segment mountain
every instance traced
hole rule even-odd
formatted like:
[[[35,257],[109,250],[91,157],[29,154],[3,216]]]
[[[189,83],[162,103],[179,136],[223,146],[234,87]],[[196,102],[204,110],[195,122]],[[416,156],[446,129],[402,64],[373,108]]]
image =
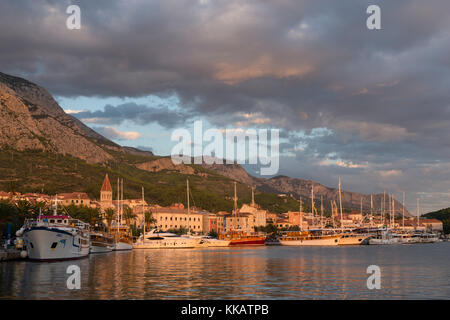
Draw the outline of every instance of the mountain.
[[[183,202],[186,178],[190,178],[196,205],[209,210],[230,210],[232,206],[233,180],[240,182],[238,186],[238,196],[240,204],[250,200],[250,185],[257,188],[256,200],[264,204],[268,209],[278,212],[298,209],[298,202],[292,197],[283,198],[275,195],[281,193],[303,198],[306,210],[310,204],[310,190],[313,183],[317,207],[320,196],[324,197],[325,209],[330,207],[330,200],[338,200],[337,190],[312,181],[280,176],[269,179],[257,178],[250,175],[239,164],[221,165],[217,164],[187,165],[174,165],[169,157],[156,156],[152,152],[121,146],[109,140],[88,127],[74,117],[66,113],[45,89],[24,79],[0,73],[0,190],[11,190],[55,193],[60,192],[85,191],[97,198],[102,179],[107,172],[113,180],[120,176],[126,179],[125,196],[139,198],[142,185],[146,190],[146,195],[156,203],[166,205],[175,202]],[[343,207],[348,210],[359,210],[362,196],[364,210],[370,209],[370,195],[343,191]],[[379,208],[382,195],[374,195],[374,209]],[[401,205],[397,200],[394,207],[400,209]]]

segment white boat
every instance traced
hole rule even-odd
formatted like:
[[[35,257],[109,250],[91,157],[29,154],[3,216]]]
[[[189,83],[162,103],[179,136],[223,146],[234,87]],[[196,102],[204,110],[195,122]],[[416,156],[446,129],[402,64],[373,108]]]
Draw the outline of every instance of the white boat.
[[[231,241],[229,240],[223,240],[211,237],[212,236],[206,236],[201,238],[200,245],[206,247],[226,247],[230,245]]]
[[[133,249],[133,245],[129,243],[120,241],[118,242],[116,242],[113,249],[115,251],[124,251],[131,250]]]
[[[76,259],[88,256],[90,248],[89,235],[89,224],[83,222],[65,215],[53,215],[51,216],[40,216],[36,219],[27,220],[22,228],[17,232],[17,236],[23,236],[24,242],[27,252],[29,258],[33,260],[47,261],[56,260]]]
[[[393,236],[397,239],[398,239],[398,243],[403,244],[409,244],[420,243],[421,241],[420,236],[416,234],[408,233],[400,233]]]
[[[340,239],[339,237],[338,245],[359,245],[363,244],[367,242],[371,236],[371,235],[366,234],[350,233],[342,233]]]
[[[431,233],[422,233],[424,234],[420,235],[420,242],[423,243],[434,243],[439,241],[439,236],[437,234]]]
[[[203,238],[198,238],[183,236],[179,236],[175,234],[171,233],[164,232],[160,233],[154,229],[149,232],[145,234],[145,238],[141,235],[137,241],[133,245],[133,249],[150,249],[173,248],[193,248],[198,246]]]
[[[102,232],[95,232],[90,234],[90,253],[103,253],[110,252],[115,248],[114,239],[110,236]]]
[[[289,231],[283,234],[279,239],[281,245],[286,246],[337,246],[342,235],[332,233],[326,234],[320,231],[309,231],[301,232],[293,231],[289,232]]]
[[[377,235],[369,240],[369,244],[372,245],[390,245],[399,243],[399,239],[393,236],[395,235],[386,230],[382,230],[378,232],[377,231]]]

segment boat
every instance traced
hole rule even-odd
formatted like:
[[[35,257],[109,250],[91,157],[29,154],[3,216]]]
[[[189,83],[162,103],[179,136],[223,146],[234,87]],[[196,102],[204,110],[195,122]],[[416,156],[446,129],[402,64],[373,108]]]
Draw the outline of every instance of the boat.
[[[367,234],[349,233],[342,233],[340,239],[339,237],[338,245],[359,245],[367,243],[371,237],[372,236]]]
[[[399,243],[399,239],[387,230],[379,230],[373,238],[369,239],[369,244],[372,245],[388,245],[395,244]]]
[[[89,253],[90,247],[89,237],[90,233],[90,225],[78,219],[73,219],[68,215],[57,215],[57,195],[55,195],[54,215],[41,215],[41,212],[36,219],[27,219],[22,227],[16,232],[16,236],[23,237],[23,241],[27,251],[27,255],[31,260],[46,261],[77,259],[87,257]]]
[[[394,238],[398,239],[398,243],[403,244],[409,244],[420,243],[421,241],[420,235],[419,234],[411,233],[399,233],[394,235]]]
[[[90,253],[102,253],[111,252],[115,247],[114,238],[110,235],[104,232],[98,231],[96,231],[90,234]]]
[[[149,232],[145,234],[145,238],[142,234],[138,239],[133,245],[133,249],[156,249],[179,248],[195,248],[200,244],[201,238],[195,238],[183,236],[179,236],[176,234],[165,232],[158,232],[155,228]]]
[[[309,231],[285,231],[279,239],[281,245],[284,246],[335,246],[339,245],[339,240],[342,235],[331,232],[326,232],[322,230],[313,230]]]
[[[132,250],[133,248],[133,239],[130,233],[130,228],[127,226],[119,226],[115,228],[116,232],[114,234],[113,232],[114,242],[114,246],[113,250],[116,251],[121,251]]]
[[[133,240],[130,229],[127,225],[122,225],[123,200],[123,179],[120,181],[118,177],[118,188],[117,211],[117,217],[116,226],[112,229],[116,231],[113,233],[114,239],[114,246],[113,251],[123,251],[132,250],[133,246],[132,247]]]
[[[246,232],[235,227],[235,228],[231,230],[226,233],[219,235],[219,239],[225,241],[229,241],[229,246],[252,246],[265,245],[266,236],[260,235],[254,233],[250,233]],[[237,220],[238,216],[237,205],[237,201],[236,182],[234,182],[234,211],[233,209],[235,220]]]
[[[225,240],[219,239],[209,236],[205,236],[201,238],[200,245],[203,247],[227,247],[230,245],[231,241],[229,240]]]
[[[73,219],[67,215],[55,215],[40,215],[35,219],[27,219],[23,227],[17,231],[16,235],[23,238],[23,242],[27,251],[27,255],[31,260],[44,261],[66,260],[83,258],[88,256],[90,248],[89,237],[90,225],[77,219]]]
[[[437,234],[433,233],[430,233],[426,232],[420,235],[420,243],[434,243],[439,241],[439,237]]]
[[[224,234],[219,235],[219,240],[226,241],[228,241],[230,246],[252,246],[265,245],[266,239],[266,237],[255,234],[248,234],[242,231],[237,230],[233,230]]]

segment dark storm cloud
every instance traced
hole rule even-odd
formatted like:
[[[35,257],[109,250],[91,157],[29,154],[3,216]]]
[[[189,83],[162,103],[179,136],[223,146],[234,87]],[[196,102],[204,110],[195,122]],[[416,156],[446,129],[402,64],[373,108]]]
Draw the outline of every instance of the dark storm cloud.
[[[24,76],[45,86],[52,94],[64,96],[102,96],[137,97],[152,94],[178,97],[183,110],[178,112],[132,104],[106,108],[99,112],[88,112],[82,117],[97,118],[107,124],[119,124],[126,118],[140,124],[155,122],[170,128],[200,114],[216,125],[280,127],[287,139],[281,147],[294,155],[286,161],[285,169],[293,174],[294,160],[309,168],[305,174],[317,171],[316,179],[343,173],[358,175],[382,184],[389,180],[399,185],[401,181],[417,191],[420,179],[429,183],[422,187],[449,191],[450,187],[435,171],[446,172],[450,157],[448,133],[450,126],[450,4],[447,0],[352,1],[348,0],[308,1],[176,0],[127,2],[123,1],[24,1],[5,0],[0,3],[0,71]],[[66,6],[72,2],[80,5],[82,12],[82,29],[74,32],[65,28]],[[366,9],[369,4],[380,4],[382,17],[382,31],[370,31],[365,27]],[[347,167],[332,164],[314,171],[323,159],[342,160]],[[311,135],[318,128],[329,128],[327,135]],[[287,132],[304,132],[306,138],[288,134]],[[416,169],[424,166],[431,168],[426,174]],[[411,178],[407,183],[402,179],[407,172]],[[357,167],[367,162],[369,167]]]
[[[140,125],[144,125],[152,123],[157,123],[162,126],[167,128],[171,128],[182,125],[190,116],[187,115],[180,111],[174,111],[165,106],[157,107],[151,107],[134,103],[127,103],[115,106],[106,105],[103,110],[97,111],[85,111],[79,112],[73,115],[82,121],[88,123],[93,123],[109,125],[117,125],[121,124],[125,121],[132,121],[136,124]]]

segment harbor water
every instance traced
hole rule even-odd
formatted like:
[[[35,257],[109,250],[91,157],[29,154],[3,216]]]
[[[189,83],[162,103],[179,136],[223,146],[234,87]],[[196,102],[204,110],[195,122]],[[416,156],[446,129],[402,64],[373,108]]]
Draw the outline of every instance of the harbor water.
[[[25,261],[0,262],[0,299],[7,299],[450,299],[450,242],[432,244],[332,247],[291,247],[267,246],[244,248],[165,249],[136,250],[125,252],[114,252],[103,254],[92,254],[81,260],[48,263]],[[69,265],[78,265],[81,271],[81,289],[68,290],[66,282],[69,276],[66,272]],[[381,289],[367,289],[367,268],[371,265],[379,266],[381,271]]]

